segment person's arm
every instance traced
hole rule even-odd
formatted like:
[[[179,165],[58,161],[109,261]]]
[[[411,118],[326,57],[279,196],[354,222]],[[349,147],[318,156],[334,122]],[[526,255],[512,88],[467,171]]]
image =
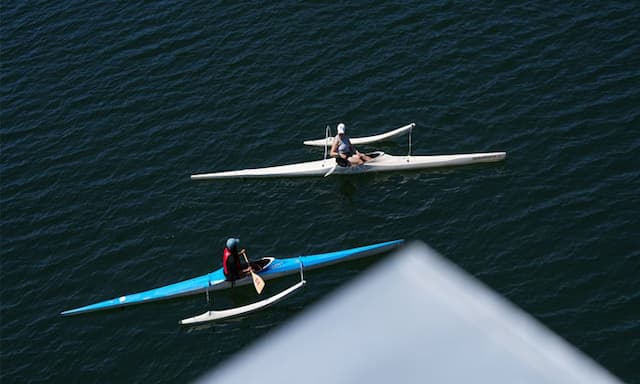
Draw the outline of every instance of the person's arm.
[[[240,261],[241,272],[243,273],[248,272],[251,268],[251,267],[250,263],[246,254],[246,251],[247,250],[243,249],[238,252],[239,261]],[[242,259],[239,255],[243,255]]]
[[[338,136],[335,136],[332,144],[330,154],[332,157],[336,157],[339,155],[337,151],[339,145],[339,141]]]
[[[227,258],[224,258],[223,261],[223,272],[225,276],[228,276],[230,273],[227,261]]]

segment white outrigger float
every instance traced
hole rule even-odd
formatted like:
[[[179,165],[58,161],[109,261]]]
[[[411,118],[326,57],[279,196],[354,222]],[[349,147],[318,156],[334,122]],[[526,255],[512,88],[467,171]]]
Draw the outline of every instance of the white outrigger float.
[[[301,281],[294,285],[284,290],[279,293],[261,301],[239,307],[222,310],[211,310],[199,315],[184,319],[178,322],[182,325],[193,325],[221,320],[245,315],[262,309],[272,305],[286,298],[303,287],[306,283],[301,273]]]
[[[418,156],[411,156],[411,131],[415,126],[415,122],[389,132],[373,136],[351,139],[352,144],[373,143],[393,138],[405,133],[409,132],[409,156],[395,156],[378,151],[367,154],[373,159],[361,165],[345,167],[337,166],[335,159],[327,156],[328,148],[331,144],[333,139],[330,134],[328,126],[325,139],[307,141],[303,142],[308,145],[319,145],[325,147],[324,159],[313,161],[278,166],[208,173],[195,174],[191,175],[191,180],[205,180],[243,178],[303,177],[316,176],[327,176],[333,174],[354,174],[376,172],[399,171],[469,165],[480,163],[498,162],[504,160],[507,152],[496,152],[461,154]]]
[[[372,136],[356,138],[350,138],[352,145],[369,144],[389,140],[396,137],[403,135],[407,133],[415,127],[416,123],[411,123],[409,124],[391,131],[376,135]],[[331,146],[335,137],[328,135],[324,139],[312,140],[308,140],[303,142],[304,145],[321,147],[326,146]]]

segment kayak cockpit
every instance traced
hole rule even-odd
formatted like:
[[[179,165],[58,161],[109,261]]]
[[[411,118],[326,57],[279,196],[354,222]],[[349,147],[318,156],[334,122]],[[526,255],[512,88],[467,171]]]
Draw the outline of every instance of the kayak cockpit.
[[[250,261],[249,265],[250,265],[254,273],[259,273],[264,270],[269,268],[275,259],[274,257],[264,257],[262,258],[254,261]]]

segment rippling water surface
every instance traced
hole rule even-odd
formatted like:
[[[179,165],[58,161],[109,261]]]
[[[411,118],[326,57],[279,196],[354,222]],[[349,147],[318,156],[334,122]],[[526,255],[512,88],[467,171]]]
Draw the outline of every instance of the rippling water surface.
[[[1,382],[183,382],[192,380],[366,269],[370,260],[310,273],[305,292],[261,313],[201,330],[179,328],[176,320],[204,311],[207,301],[200,296],[74,318],[58,317],[61,310],[199,275],[219,267],[222,244],[228,235],[240,236],[251,257],[266,255],[290,256],[328,251],[398,238],[423,240],[534,316],[625,381],[640,382],[640,285],[639,154],[640,148],[640,7],[634,2],[494,2],[490,4],[447,2],[375,2],[365,6],[318,2],[257,5],[222,2],[159,3],[43,2],[1,4],[0,91],[1,196]],[[302,140],[322,137],[325,125],[344,121],[354,136],[376,134],[414,121],[413,154],[508,150],[506,163],[445,170],[346,177],[193,183],[190,173],[282,164],[321,158],[322,150],[301,146]],[[255,300],[250,288],[216,297],[216,306],[231,306]],[[404,138],[375,147],[393,154],[405,154],[408,145]],[[268,293],[276,292],[294,281],[268,282]]]

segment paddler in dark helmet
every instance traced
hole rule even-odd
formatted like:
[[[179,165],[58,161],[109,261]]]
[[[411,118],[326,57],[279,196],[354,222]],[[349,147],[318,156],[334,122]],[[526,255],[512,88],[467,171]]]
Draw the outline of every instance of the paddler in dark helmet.
[[[245,249],[239,250],[240,240],[236,238],[230,238],[226,241],[226,245],[223,252],[223,268],[224,274],[227,280],[232,281],[244,276],[249,271],[248,265],[241,260],[241,255],[245,253]]]
[[[336,158],[336,162],[341,166],[360,165],[372,159],[370,157],[357,151],[357,149],[352,145],[350,140],[346,133],[346,129],[345,124],[339,123],[337,127],[337,134],[333,141],[330,155]]]

